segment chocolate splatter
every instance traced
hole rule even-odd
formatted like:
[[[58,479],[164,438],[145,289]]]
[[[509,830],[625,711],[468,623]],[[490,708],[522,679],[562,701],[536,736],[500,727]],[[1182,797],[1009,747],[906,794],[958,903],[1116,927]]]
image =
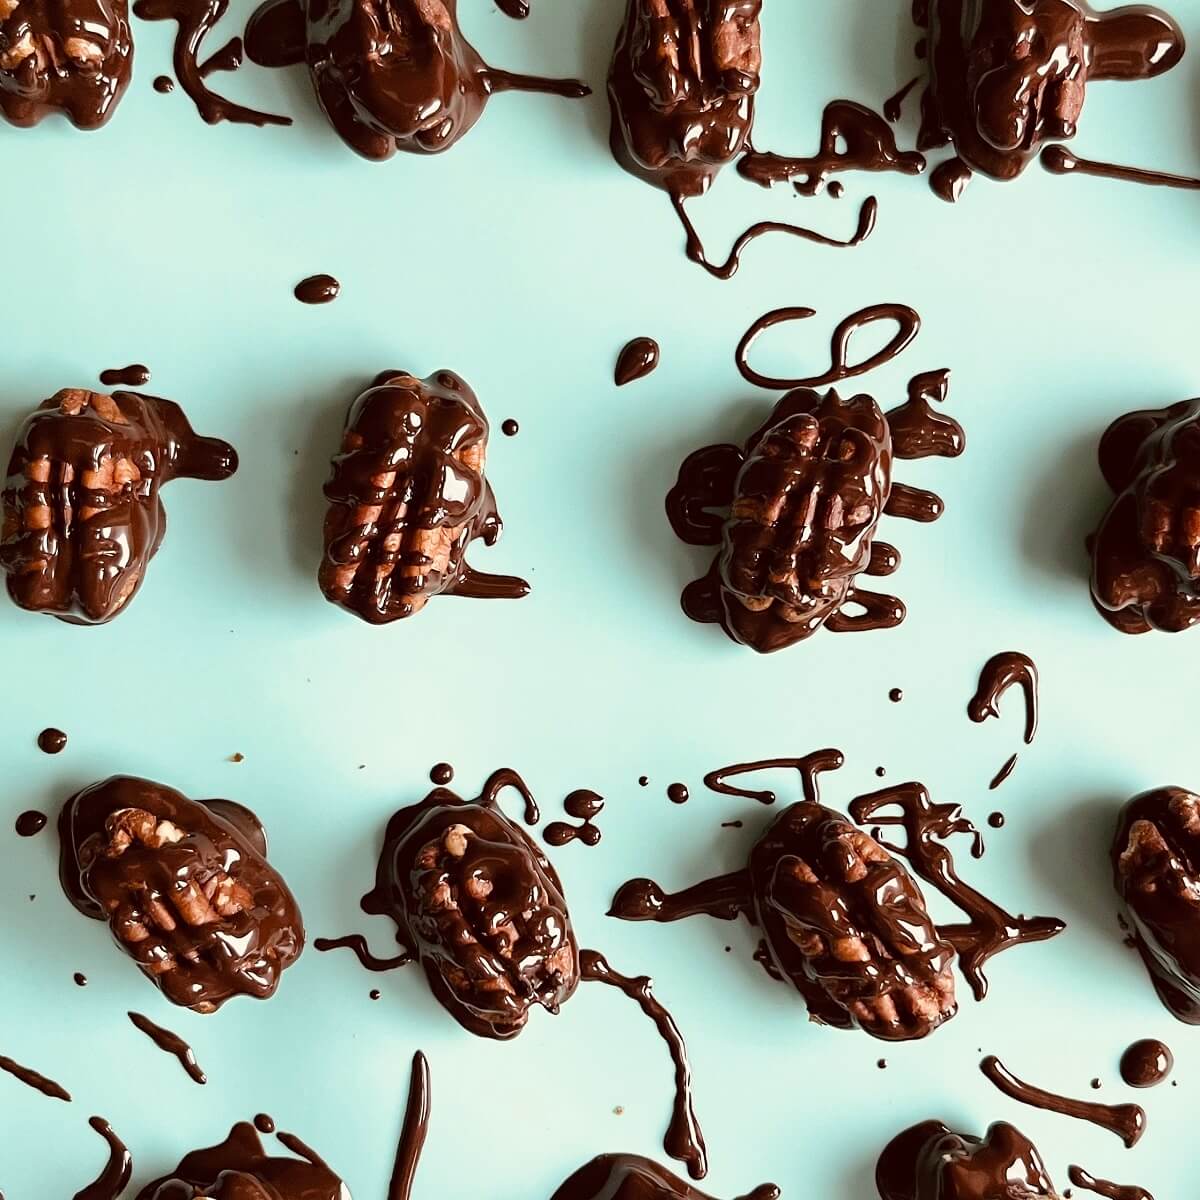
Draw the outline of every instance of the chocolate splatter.
[[[59,754],[67,744],[68,738],[66,733],[54,727],[48,727],[40,732],[37,739],[38,748],[44,753],[51,755]]]
[[[509,418],[503,421],[501,425],[501,430],[504,435],[510,437],[515,436],[519,431],[520,427],[518,422],[515,419]]]
[[[45,813],[35,810],[27,810],[18,815],[15,822],[15,831],[19,836],[27,838],[37,835],[45,827],[48,818]]]
[[[1168,1078],[1174,1065],[1173,1055],[1169,1047],[1159,1039],[1142,1039],[1130,1045],[1123,1054],[1120,1063],[1121,1077],[1127,1085],[1137,1088],[1146,1088],[1156,1086]]]
[[[388,1200],[410,1200],[417,1169],[428,1130],[431,1108],[431,1087],[429,1066],[425,1054],[417,1050],[412,1061],[408,1100],[388,1191]]]
[[[151,371],[143,364],[134,363],[122,368],[104,369],[99,376],[100,382],[106,386],[123,387],[139,387],[148,383],[151,378]]]
[[[580,789],[570,793],[564,801],[564,809],[568,815],[583,823],[577,826],[558,821],[548,824],[542,834],[549,845],[560,847],[577,839],[587,846],[595,846],[601,839],[601,830],[592,822],[604,808],[604,799],[592,790]]]
[[[628,342],[620,352],[614,371],[614,383],[620,387],[646,376],[653,372],[659,364],[660,350],[658,343],[651,337],[637,337]]]
[[[454,778],[454,769],[451,764],[444,762],[439,762],[432,767],[429,774],[430,781],[439,786],[446,786],[452,782]]]
[[[672,782],[667,789],[667,795],[672,803],[680,805],[686,803],[690,797],[690,793],[686,785],[679,782]]]
[[[133,1025],[148,1037],[160,1050],[174,1055],[190,1078],[198,1084],[206,1084],[208,1078],[200,1067],[191,1046],[176,1034],[158,1025],[140,1013],[130,1011],[127,1015]]]
[[[173,92],[175,87],[174,80],[169,77],[164,75],[160,75],[155,78],[153,82],[153,87],[156,92],[160,94],[169,94]]]

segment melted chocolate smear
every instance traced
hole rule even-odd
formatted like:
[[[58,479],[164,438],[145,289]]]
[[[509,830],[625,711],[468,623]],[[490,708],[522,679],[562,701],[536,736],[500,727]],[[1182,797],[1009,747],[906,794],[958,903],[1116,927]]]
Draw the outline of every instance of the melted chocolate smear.
[[[511,437],[516,435],[519,431],[519,423],[514,419],[510,418],[503,421],[501,427],[502,433],[506,436]]]
[[[989,783],[989,790],[995,790],[1010,777],[1018,762],[1018,755],[1015,753],[1009,757]]]
[[[1140,1106],[1132,1104],[1107,1105],[1068,1098],[1024,1082],[1009,1071],[995,1055],[989,1055],[981,1061],[980,1070],[1003,1093],[1016,1101],[1041,1109],[1092,1123],[1120,1137],[1126,1148],[1132,1148],[1140,1139],[1146,1127],[1146,1114]]]
[[[1004,814],[998,811],[989,814],[988,823],[991,828],[998,829],[1003,828],[1006,822]]]
[[[44,828],[47,822],[47,815],[37,810],[27,810],[19,815],[15,822],[15,830],[18,835],[26,838],[34,836]]]
[[[1190,177],[1080,158],[1060,145],[1048,146],[1041,152],[1039,160],[1044,168],[1054,174],[1061,175],[1079,174],[1138,183],[1145,185],[1190,190],[1200,189],[1200,178]]]
[[[930,402],[944,403],[949,393],[950,370],[941,369],[916,375],[908,382],[906,402],[885,413],[891,435],[895,457],[906,459],[920,459],[928,457],[956,458],[963,453],[966,443],[965,432],[956,420],[938,413]]]
[[[66,746],[68,739],[67,734],[61,730],[53,727],[49,727],[40,732],[37,739],[38,748],[46,754],[53,755],[60,753]]]
[[[1007,690],[1017,684],[1024,692],[1026,711],[1024,740],[1027,745],[1033,742],[1038,727],[1038,675],[1036,666],[1026,654],[1011,651],[1000,653],[989,659],[982,670],[976,692],[968,704],[968,715],[973,722],[982,723],[990,717],[1000,717],[999,702]]]
[[[737,169],[742,176],[765,187],[791,180],[797,192],[810,196],[820,194],[832,173],[844,171],[895,172],[912,176],[922,173],[927,165],[924,156],[914,151],[899,151],[893,132],[885,120],[865,106],[851,100],[835,100],[826,106],[823,114],[819,149],[816,155],[804,159],[748,150],[738,162]]]
[[[678,782],[674,782],[669,785],[667,789],[667,796],[672,803],[681,805],[687,802],[691,796],[686,785]]]
[[[165,75],[161,75],[154,78],[153,85],[155,91],[160,94],[169,94],[173,92],[175,87],[174,80]]]
[[[953,945],[959,954],[959,967],[979,1001],[985,998],[989,986],[982,969],[990,958],[1012,946],[1047,940],[1062,932],[1066,924],[1056,917],[1016,917],[965,883],[958,876],[951,852],[942,842],[957,832],[972,836],[974,857],[982,854],[982,837],[956,804],[933,804],[925,787],[918,782],[909,782],[858,797],[850,804],[850,815],[861,825],[871,822],[883,826],[903,826],[907,839],[904,848],[880,841],[886,848],[905,857],[921,877],[936,888],[967,915],[968,922],[937,927],[938,933]],[[900,808],[900,813],[880,815],[880,810],[894,804]]]
[[[1130,1087],[1141,1088],[1153,1087],[1165,1081],[1170,1074],[1174,1064],[1173,1054],[1168,1046],[1158,1039],[1142,1039],[1127,1047],[1120,1061],[1120,1071],[1123,1081]]]
[[[429,775],[431,782],[438,786],[446,786],[452,782],[454,778],[454,769],[452,765],[443,761],[434,765],[431,769]]]
[[[382,973],[408,965],[413,959],[407,952],[390,959],[382,959],[375,956],[370,952],[363,934],[351,934],[336,938],[316,938],[313,944],[318,952],[325,952],[341,948],[347,948],[352,950],[364,968],[373,972]]]
[[[104,1138],[109,1148],[109,1158],[103,1170],[97,1179],[74,1195],[73,1200],[118,1200],[132,1176],[132,1158],[129,1150],[104,1119],[94,1115],[89,1120],[89,1126]]]
[[[134,1026],[148,1037],[160,1050],[174,1055],[190,1078],[198,1084],[203,1085],[207,1083],[207,1076],[198,1064],[194,1053],[188,1043],[174,1033],[156,1024],[144,1015],[130,1011],[127,1015]]]
[[[704,785],[716,793],[754,800],[767,805],[775,804],[777,797],[775,792],[769,789],[757,790],[742,788],[728,783],[729,779],[764,770],[783,769],[795,769],[800,775],[806,799],[813,799],[812,755],[800,757],[789,757],[761,760],[733,765],[705,774]]]
[[[76,972],[73,976],[74,983],[79,987],[86,987],[88,983],[87,976],[80,972]]]
[[[174,69],[179,82],[194,103],[203,120],[210,125],[225,121],[261,126],[268,125],[292,125],[291,118],[257,111],[216,95],[204,84],[198,60],[204,40],[225,14],[230,0],[135,0],[134,14],[145,21],[174,20],[179,26],[174,49]]]
[[[659,363],[660,347],[654,339],[649,337],[637,337],[628,342],[620,352],[614,371],[614,379],[616,386],[620,387],[646,376],[655,370]]]
[[[272,1134],[275,1130],[275,1123],[272,1117],[264,1113],[259,1113],[254,1118],[254,1126],[260,1132],[266,1134]]]
[[[948,203],[955,203],[960,199],[972,177],[973,172],[961,159],[953,158],[936,167],[930,177],[930,187],[939,198]]]
[[[799,378],[780,378],[761,374],[749,366],[748,354],[755,341],[765,331],[782,322],[807,319],[815,315],[815,310],[801,306],[791,306],[775,309],[758,318],[745,333],[737,347],[735,360],[742,377],[754,385],[772,390],[785,390],[795,388],[819,388],[861,375],[896,358],[915,338],[921,327],[920,317],[911,307],[895,303],[883,303],[866,307],[845,318],[835,329],[831,339],[831,367],[822,374]],[[851,337],[861,329],[882,320],[891,320],[897,325],[896,332],[886,345],[859,363],[848,364],[847,353]]]
[[[329,303],[336,299],[340,292],[340,282],[329,274],[317,274],[300,281],[294,289],[294,297],[302,303],[309,305],[321,305]]]
[[[761,221],[750,226],[736,239],[725,262],[719,265],[708,261],[702,242],[685,210],[683,196],[672,193],[672,203],[686,233],[686,256],[718,279],[729,280],[740,267],[741,255],[750,242],[767,233],[776,232],[787,234],[818,244],[839,248],[850,248],[862,244],[872,233],[877,219],[878,203],[875,197],[870,197],[861,205],[856,231],[849,240],[841,241],[808,228],[777,221]]]
[[[234,37],[199,66],[199,71],[201,78],[207,78],[212,74],[218,72],[230,72],[238,70],[244,61],[244,48],[242,38]]]
[[[0,1070],[5,1071],[27,1086],[40,1092],[45,1096],[67,1102],[71,1101],[71,1095],[56,1082],[29,1068],[25,1067],[6,1056],[0,1055]]]
[[[883,103],[883,116],[890,122],[894,123],[900,120],[902,113],[902,107],[905,100],[912,90],[921,80],[922,76],[916,76]]]
[[[388,1192],[388,1200],[410,1200],[414,1180],[428,1130],[431,1107],[431,1090],[429,1064],[423,1052],[417,1051],[413,1056],[407,1105]]]
[[[614,986],[639,1005],[645,1015],[652,1020],[669,1049],[675,1069],[675,1094],[672,1116],[663,1144],[669,1156],[685,1163],[692,1179],[702,1179],[707,1173],[707,1157],[704,1139],[694,1112],[691,1084],[691,1072],[684,1041],[672,1017],[652,994],[652,980],[648,976],[628,977],[614,970],[601,953],[583,948],[580,952],[581,979]]]
[[[243,35],[246,55],[256,64],[268,68],[278,68],[302,64],[306,61],[307,34],[305,12],[298,0],[265,0],[250,17]]]
[[[1111,1200],[1155,1200],[1149,1192],[1137,1185],[1122,1185],[1103,1179],[1096,1178],[1078,1165],[1069,1165],[1068,1176],[1074,1186],[1094,1192]]]
[[[134,363],[122,368],[107,369],[101,372],[99,376],[100,382],[107,386],[132,387],[139,387],[148,383],[151,378],[151,373],[147,365]]]

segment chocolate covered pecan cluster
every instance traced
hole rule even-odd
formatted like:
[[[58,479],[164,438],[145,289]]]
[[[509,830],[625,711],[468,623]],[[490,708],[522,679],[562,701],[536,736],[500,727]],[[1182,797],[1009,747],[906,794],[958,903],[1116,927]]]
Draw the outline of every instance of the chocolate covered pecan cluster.
[[[423,802],[398,811],[389,822],[379,862],[375,889],[362,900],[365,911],[390,916],[397,924],[397,939],[421,964],[436,998],[470,1033],[502,1040],[519,1035],[535,1005],[554,1013],[572,995],[580,980],[579,952],[557,874],[537,845],[495,805],[496,793],[509,784],[524,788],[513,772],[501,771],[491,777],[479,801],[466,801],[446,789],[437,787]]]
[[[876,1183],[882,1200],[1057,1200],[1057,1194],[1037,1149],[1021,1131],[1004,1122],[993,1123],[982,1138],[954,1132],[940,1122],[930,1120],[907,1129],[888,1144],[881,1155],[876,1168]]]
[[[0,0],[0,113],[15,126],[32,126],[51,112],[63,112],[78,129],[93,129],[107,122],[130,81],[134,46],[128,22],[128,0]]]
[[[170,401],[123,390],[111,395],[67,388],[45,402],[24,422],[10,460],[3,495],[3,528],[0,534],[0,566],[7,574],[8,593],[19,606],[78,623],[102,623],[118,615],[135,595],[165,532],[166,516],[160,495],[161,486],[178,476],[221,481],[237,470],[237,452],[223,440],[196,436],[181,408]]]
[[[233,1127],[224,1142],[186,1155],[171,1174],[147,1184],[138,1194],[137,1200],[350,1200],[347,1187],[321,1159],[293,1138],[287,1136],[287,1146],[304,1157],[271,1156],[267,1154],[253,1125],[241,1121]]]
[[[1177,24],[1162,11],[1135,5],[1099,14],[1081,0],[914,0],[914,19],[923,30],[929,64],[929,83],[922,102],[922,127],[917,147],[923,150],[951,143],[963,167],[1006,181],[1019,174],[1044,141],[1074,136],[1089,81],[1146,79],[1174,67],[1184,52],[1184,38]]]
[[[1098,453],[1103,474],[1116,496],[1091,542],[1092,560],[1091,593],[1097,609],[1116,629],[1133,634],[1155,630],[1179,632],[1200,622],[1200,400],[1191,400],[1160,410],[1144,410],[1123,416],[1107,428]]]
[[[1175,786],[1144,792],[1127,803],[1120,816],[1112,852],[1115,886],[1124,903],[1140,953],[1162,1001],[1177,1018],[1190,1024],[1200,1024],[1200,796]]]
[[[402,372],[383,372],[350,408],[340,452],[335,456],[325,494],[330,503],[324,526],[325,552],[318,579],[326,598],[374,624],[386,623],[418,613],[432,596],[449,592],[481,598],[518,598],[529,593],[525,580],[476,572],[464,561],[468,545],[478,538],[493,546],[503,529],[484,470],[489,427],[481,406],[468,384],[452,372],[442,371],[423,381]]]
[[[541,91],[578,98],[590,91],[576,80],[554,80],[508,73],[488,67],[457,24],[456,0],[307,0],[307,60],[320,103],[337,132],[349,146],[369,159],[385,159],[397,150],[433,154],[447,149],[474,126],[492,93],[505,90]]]
[[[761,64],[760,25],[761,0],[628,0],[625,19],[619,33],[607,82],[611,113],[611,148],[618,162],[634,175],[681,198],[702,194],[720,169],[741,154],[750,133]]]
[[[115,776],[78,792],[67,801],[59,818],[61,883],[70,901],[86,916],[107,921],[115,940],[172,1003],[209,1014],[237,994],[265,1000],[276,991],[282,972],[301,954],[305,935],[296,902],[280,875],[267,863],[265,834],[250,810],[227,801],[194,802],[168,787],[130,776]]]

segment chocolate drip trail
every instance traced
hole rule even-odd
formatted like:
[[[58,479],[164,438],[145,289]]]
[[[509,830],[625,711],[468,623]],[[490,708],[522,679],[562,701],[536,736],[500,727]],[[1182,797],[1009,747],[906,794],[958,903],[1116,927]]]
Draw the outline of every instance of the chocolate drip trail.
[[[932,173],[930,179],[931,188],[939,198],[949,203],[955,203],[960,199],[973,175],[971,168],[958,158],[951,158],[937,167]]]
[[[89,1126],[105,1139],[109,1149],[108,1161],[98,1178],[74,1195],[73,1200],[118,1200],[128,1184],[132,1174],[132,1158],[128,1149],[103,1118],[94,1116],[89,1119]]]
[[[225,14],[230,0],[136,0],[134,14],[145,21],[174,20],[179,26],[174,49],[174,67],[176,76],[206,123],[215,124],[224,121],[262,126],[267,125],[291,125],[291,118],[257,111],[217,95],[205,85],[198,61],[204,40]]]
[[[730,778],[769,769],[793,769],[799,772],[804,798],[817,803],[817,777],[822,771],[839,769],[845,760],[838,750],[826,750],[800,757],[789,757],[761,760],[728,766],[704,775],[704,783],[709,789],[720,794],[751,799],[769,805],[776,802],[774,791],[745,789],[728,784]]]
[[[667,894],[656,881],[643,878],[631,879],[620,887],[614,897],[607,915],[627,921],[649,921],[668,923],[696,915],[705,915],[724,920],[734,920],[751,911],[753,902],[749,873],[744,869],[704,881],[677,893]]]
[[[1200,189],[1200,178],[1191,177],[1081,158],[1059,145],[1046,147],[1041,153],[1039,160],[1044,168],[1054,174],[1063,175],[1078,174],[1137,183],[1145,185],[1190,190]]]
[[[122,368],[115,368],[103,370],[99,376],[100,382],[107,386],[134,387],[140,387],[151,381],[151,371],[143,364],[131,364]]]
[[[1133,1104],[1107,1105],[1068,1098],[1027,1083],[1010,1072],[995,1055],[989,1055],[980,1062],[980,1070],[1003,1093],[1016,1101],[1041,1109],[1092,1123],[1120,1137],[1127,1148],[1132,1148],[1140,1139],[1146,1128],[1146,1114],[1140,1106]]]
[[[530,8],[526,0],[495,0],[496,6],[502,13],[514,19],[525,19],[529,16]]]
[[[1107,1180],[1094,1177],[1083,1168],[1077,1165],[1071,1165],[1068,1169],[1068,1175],[1071,1183],[1076,1187],[1094,1192],[1111,1200],[1155,1200],[1149,1192],[1137,1185],[1121,1185]]]
[[[40,1092],[45,1096],[67,1102],[71,1102],[71,1095],[61,1085],[37,1072],[18,1063],[9,1057],[0,1055],[0,1070],[8,1073],[24,1084]]]
[[[584,949],[580,953],[581,979],[613,985],[635,1002],[654,1023],[669,1049],[675,1069],[675,1096],[671,1121],[664,1139],[664,1147],[670,1156],[685,1163],[692,1179],[702,1179],[707,1173],[707,1157],[704,1138],[694,1112],[691,1090],[691,1071],[683,1038],[672,1017],[653,995],[651,979],[647,976],[629,977],[615,971],[600,952]]]
[[[1035,739],[1038,723],[1038,675],[1036,665],[1026,654],[1009,651],[994,655],[982,669],[976,692],[968,704],[968,715],[973,722],[980,723],[991,717],[1000,717],[999,703],[1006,691],[1017,684],[1021,687],[1025,695],[1026,715],[1024,740],[1028,745]]]
[[[899,151],[892,129],[882,117],[854,100],[834,100],[823,112],[819,151],[812,157],[790,157],[748,150],[738,163],[738,173],[764,187],[791,180],[797,192],[811,197],[819,194],[834,173],[845,171],[894,172],[913,176],[922,173],[926,165],[925,157],[916,151]]]
[[[144,1015],[132,1011],[127,1014],[133,1025],[148,1037],[160,1050],[174,1055],[190,1078],[195,1082],[202,1085],[208,1081],[206,1075],[199,1065],[192,1049],[189,1044],[176,1034],[156,1024]]]
[[[660,348],[658,344],[653,338],[641,336],[633,339],[624,346],[619,355],[614,371],[614,379],[616,386],[620,387],[644,377],[654,371],[659,364]]]
[[[431,1087],[429,1065],[424,1053],[417,1051],[412,1060],[409,1094],[400,1138],[388,1191],[388,1200],[410,1200],[413,1184],[428,1130],[431,1110]]]
[[[547,825],[543,832],[544,839],[552,846],[559,847],[579,839],[586,846],[596,846],[602,838],[601,830],[592,822],[604,809],[604,799],[590,789],[578,789],[567,796],[563,803],[566,814],[581,822],[578,826],[556,821]]]
[[[744,334],[737,347],[735,360],[742,377],[754,385],[772,390],[799,388],[819,388],[861,375],[896,358],[913,341],[922,326],[919,315],[910,306],[894,303],[882,303],[866,307],[848,316],[837,325],[831,339],[831,367],[821,374],[797,378],[780,378],[760,374],[749,365],[748,354],[755,341],[763,332],[782,322],[807,319],[815,315],[815,310],[801,306],[787,306],[770,311],[757,319]],[[848,364],[847,357],[849,342],[856,332],[880,320],[892,320],[897,326],[895,334],[883,347],[857,364]]]
[[[850,814],[860,824],[903,826],[907,844],[903,847],[880,842],[888,849],[907,858],[919,875],[942,893],[967,915],[968,922],[937,927],[939,933],[959,951],[959,966],[979,1001],[987,995],[988,983],[982,969],[990,958],[1014,945],[1051,939],[1065,928],[1065,923],[1056,917],[1016,917],[959,879],[951,852],[942,842],[957,832],[972,835],[977,857],[982,851],[982,837],[956,804],[933,804],[925,787],[918,782],[909,782],[857,797],[850,805]],[[900,813],[880,815],[880,810],[896,804]]]
[[[842,241],[803,226],[776,221],[760,221],[747,228],[736,239],[726,260],[721,264],[713,264],[707,257],[701,240],[684,207],[684,196],[672,192],[672,203],[686,234],[686,253],[688,258],[719,279],[728,280],[738,271],[743,251],[754,240],[768,233],[775,232],[791,235],[817,244],[840,248],[851,248],[862,244],[873,232],[878,212],[878,203],[875,197],[868,197],[861,206],[856,231],[849,240]]]
[[[370,952],[364,934],[350,934],[336,938],[316,938],[313,944],[315,949],[321,953],[341,948],[347,948],[352,950],[364,968],[373,972],[382,973],[408,965],[412,960],[410,953],[403,953],[392,958],[384,959],[376,957]]]

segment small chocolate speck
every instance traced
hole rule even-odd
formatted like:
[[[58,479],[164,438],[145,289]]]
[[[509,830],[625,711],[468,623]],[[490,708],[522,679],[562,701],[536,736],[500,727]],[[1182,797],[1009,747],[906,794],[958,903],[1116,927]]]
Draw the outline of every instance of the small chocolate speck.
[[[888,694],[889,700],[895,703],[900,702],[903,698],[903,690],[897,687],[890,690]]]
[[[639,786],[644,787],[648,786],[649,780],[647,776],[643,775],[638,778],[638,782]]]
[[[454,779],[454,770],[451,764],[444,762],[440,762],[431,767],[429,778],[435,785],[442,786],[448,785]]]
[[[990,814],[987,819],[990,827],[997,829],[1004,827],[1006,818],[1003,813],[997,811]]]
[[[262,1133],[267,1134],[273,1133],[276,1127],[273,1119],[268,1114],[260,1113],[254,1117],[254,1124],[257,1130]]]
[[[1102,1087],[1102,1081],[1098,1078],[1093,1078],[1090,1082],[1091,1089],[1098,1090]]]
[[[505,436],[512,437],[518,433],[520,428],[519,423],[514,419],[510,418],[503,421],[501,427],[502,432]]]
[[[56,727],[47,727],[40,732],[37,738],[37,744],[40,750],[49,755],[54,755],[59,753],[66,747],[68,739],[66,733]]]
[[[369,998],[374,1001],[381,999],[381,991],[378,989],[372,989],[369,993]]]
[[[77,987],[86,987],[88,983],[87,976],[80,972],[75,972],[72,978]]]
[[[623,1115],[625,1110],[623,1106],[618,1105],[614,1107],[613,1112],[614,1115],[619,1116]]]
[[[677,804],[682,804],[687,802],[689,798],[689,792],[687,786],[682,783],[676,782],[669,785],[667,789],[667,795],[671,802]]]
[[[878,1069],[886,1069],[888,1065],[886,1059],[881,1058],[877,1060],[877,1064]]]
[[[168,94],[174,91],[174,82],[169,76],[161,75],[155,78],[153,82],[154,90],[160,94]]]
[[[886,775],[886,771],[884,767],[880,766],[875,768],[875,776],[882,778]]]
[[[227,761],[234,763],[240,763],[244,761],[245,756],[239,752],[235,752],[234,754],[230,755]]]
[[[724,948],[724,952],[728,953],[732,952],[732,947],[728,945],[727,944]]]
[[[15,830],[18,835],[24,838],[33,837],[42,831],[47,823],[47,815],[37,810],[27,810],[19,815],[15,822]]]

